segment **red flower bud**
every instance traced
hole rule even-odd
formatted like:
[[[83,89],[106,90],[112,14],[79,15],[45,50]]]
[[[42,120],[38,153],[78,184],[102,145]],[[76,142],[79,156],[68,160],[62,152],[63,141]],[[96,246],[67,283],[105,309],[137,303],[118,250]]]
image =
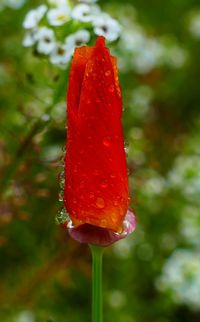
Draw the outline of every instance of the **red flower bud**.
[[[129,204],[129,197],[126,158],[124,148],[124,144],[121,121],[122,105],[121,92],[117,72],[116,60],[105,46],[103,37],[98,37],[95,47],[89,47],[85,46],[75,49],[74,55],[71,66],[67,100],[67,115],[68,121],[65,166],[65,178],[64,205],[72,221],[74,227],[86,224],[108,229],[115,232],[123,232],[123,222],[127,212]]]

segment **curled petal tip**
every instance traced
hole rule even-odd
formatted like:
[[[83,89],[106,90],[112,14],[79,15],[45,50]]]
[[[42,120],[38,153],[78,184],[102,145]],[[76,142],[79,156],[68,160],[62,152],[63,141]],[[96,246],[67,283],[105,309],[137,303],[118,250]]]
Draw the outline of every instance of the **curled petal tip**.
[[[85,243],[90,244],[101,246],[108,246],[119,240],[124,238],[131,234],[135,229],[137,223],[136,218],[132,211],[129,209],[125,217],[123,224],[124,229],[123,229],[122,233],[117,233],[109,229],[99,227],[88,224],[84,224],[78,227],[73,227],[70,222],[68,225],[68,231],[70,236],[75,240],[81,243]]]

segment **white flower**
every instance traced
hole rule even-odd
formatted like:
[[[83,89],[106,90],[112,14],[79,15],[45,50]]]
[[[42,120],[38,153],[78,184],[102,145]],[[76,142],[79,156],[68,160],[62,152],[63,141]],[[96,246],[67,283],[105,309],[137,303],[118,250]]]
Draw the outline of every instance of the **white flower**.
[[[198,252],[190,250],[184,249],[177,249],[167,260],[163,268],[162,276],[158,279],[156,285],[160,291],[164,291],[171,290],[173,297],[176,302],[185,304],[195,310],[200,308],[200,291],[199,293],[200,285],[200,257]]]
[[[5,2],[6,6],[7,6],[13,9],[18,9],[20,8],[25,4],[26,0],[8,0]]]
[[[142,50],[144,45],[146,41],[146,37],[143,30],[139,27],[140,26],[135,25],[133,30],[127,30],[122,34],[119,45],[123,51],[124,50],[125,50],[131,53],[140,51],[141,50]]]
[[[83,29],[81,30],[80,30],[75,33],[69,35],[65,40],[65,42],[69,51],[71,51],[73,53],[75,47],[78,47],[86,43],[90,40],[90,34],[88,30]]]
[[[187,57],[187,54],[185,50],[178,46],[179,45],[174,44],[174,45],[165,48],[165,52],[163,56],[164,59],[168,65],[175,68],[179,68],[183,66],[186,61]]]
[[[181,233],[185,239],[188,243],[198,247],[200,246],[200,218],[199,207],[190,206],[186,206],[184,210],[183,208],[182,215],[182,219],[180,227]]]
[[[96,16],[100,13],[100,9],[97,5],[93,6],[90,6],[84,3],[80,4],[77,4],[79,5],[75,6],[71,14],[72,18],[79,21],[84,22],[92,22]]]
[[[192,18],[190,22],[189,29],[192,35],[196,38],[200,38],[200,13],[197,14]]]
[[[36,40],[38,41],[37,46],[37,50],[39,53],[46,54],[50,54],[53,50],[54,49],[56,44],[55,41],[55,37],[54,32],[53,30],[46,27],[42,27],[40,28],[39,28],[37,33],[36,36]]]
[[[118,290],[113,290],[113,291],[109,293],[108,300],[109,305],[114,308],[119,308],[123,307],[126,303],[126,298],[125,294]]]
[[[47,6],[46,5],[42,5],[33,10],[29,11],[25,18],[23,23],[23,27],[26,29],[31,29],[37,27],[38,24],[43,17],[47,10]]]
[[[138,115],[144,116],[145,114],[148,110],[150,106],[151,102],[153,98],[153,91],[151,87],[143,85],[136,87],[133,91],[131,97],[131,106],[132,104],[134,108],[134,112]]]
[[[163,48],[159,42],[155,39],[150,39],[146,38],[146,40],[144,44],[143,43],[143,48],[138,48],[138,53],[136,50],[136,54],[134,58],[133,56],[133,65],[138,73],[143,74],[145,74],[149,72],[158,65],[160,64],[161,58],[163,54]]]
[[[94,31],[96,35],[101,35],[105,37],[108,41],[112,41],[116,40],[119,36],[121,31],[121,28],[119,24],[116,20],[112,18],[107,14],[103,13],[105,14],[103,14],[99,16],[93,21]]]
[[[70,18],[70,11],[69,7],[65,5],[66,6],[61,6],[57,8],[50,9],[47,14],[47,18],[50,25],[55,26],[60,26],[66,23]]]
[[[71,53],[68,49],[65,43],[63,46],[63,44],[57,43],[54,49],[51,54],[50,59],[51,63],[57,65],[59,65],[61,67],[65,67],[69,62],[71,58]]]
[[[36,37],[37,29],[29,31],[25,34],[25,36],[22,43],[24,47],[29,47],[33,46],[36,42]]]

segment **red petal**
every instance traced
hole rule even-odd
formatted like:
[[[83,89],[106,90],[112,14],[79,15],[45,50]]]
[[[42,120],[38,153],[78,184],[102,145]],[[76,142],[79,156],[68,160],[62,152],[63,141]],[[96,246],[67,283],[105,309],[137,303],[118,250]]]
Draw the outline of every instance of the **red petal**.
[[[95,48],[86,49],[86,47],[76,50],[73,60],[71,68],[67,102],[68,108],[68,124],[65,171],[66,175],[65,194],[65,206],[75,226],[87,223],[93,225],[118,231],[122,230],[122,224],[128,208],[129,200],[127,170],[121,122],[122,103],[115,61],[104,44],[104,40],[101,36],[97,41]]]

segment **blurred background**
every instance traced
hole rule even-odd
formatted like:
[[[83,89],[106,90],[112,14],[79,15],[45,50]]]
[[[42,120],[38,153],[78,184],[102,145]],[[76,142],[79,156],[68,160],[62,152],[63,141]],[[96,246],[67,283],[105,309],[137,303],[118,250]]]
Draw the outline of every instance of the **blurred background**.
[[[7,322],[89,322],[90,318],[91,259],[88,247],[70,239],[65,230],[55,225],[55,215],[62,210],[62,192],[59,186],[59,175],[62,170],[63,147],[65,143],[65,99],[70,61],[74,47],[84,43],[93,44],[96,35],[103,34],[112,53],[117,56],[124,103],[123,123],[129,167],[129,174],[132,205],[137,214],[138,224],[136,232],[129,237],[106,249],[104,260],[104,322],[195,322],[200,321],[200,141],[200,0],[172,0],[164,1],[154,0],[98,1],[86,0],[81,2],[62,0],[0,0],[0,37],[1,41],[0,60],[0,253],[0,322]]]

